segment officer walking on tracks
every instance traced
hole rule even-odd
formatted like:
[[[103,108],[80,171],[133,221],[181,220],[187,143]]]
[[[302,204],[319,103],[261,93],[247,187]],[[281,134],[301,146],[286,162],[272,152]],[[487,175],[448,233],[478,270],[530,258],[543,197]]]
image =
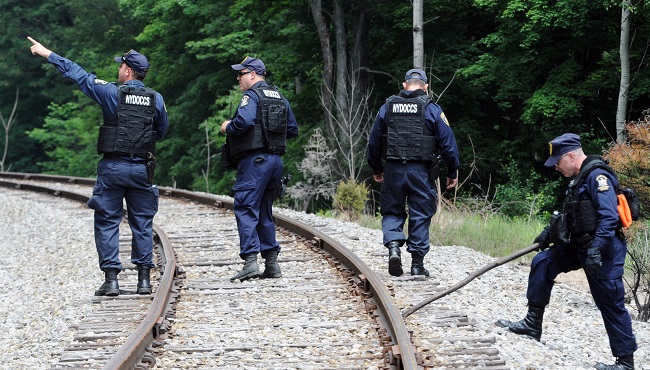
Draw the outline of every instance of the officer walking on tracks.
[[[260,59],[247,56],[242,62],[231,66],[236,71],[240,89],[244,92],[242,99],[231,120],[227,120],[222,123],[221,131],[227,134],[226,148],[229,161],[237,166],[236,180],[233,188],[234,196],[234,211],[237,222],[240,241],[240,257],[245,261],[242,270],[230,279],[242,281],[256,277],[271,278],[282,277],[277,258],[281,248],[276,240],[275,224],[272,212],[272,205],[276,195],[276,190],[281,187],[284,166],[281,157],[285,152],[287,138],[292,138],[298,136],[298,125],[288,102],[275,87],[268,85],[265,81],[267,72],[264,63]],[[258,252],[265,260],[265,270],[260,274],[257,260]]]
[[[497,321],[497,325],[504,327],[515,333],[527,336],[540,341],[544,310],[549,303],[554,280],[559,274],[583,268],[594,300],[603,318],[613,356],[618,357],[614,365],[599,363],[594,366],[601,370],[634,370],[633,354],[638,347],[632,329],[631,318],[624,304],[625,289],[622,279],[627,246],[621,231],[621,223],[617,208],[618,179],[612,169],[603,162],[600,156],[585,155],[581,147],[580,137],[576,134],[566,133],[550,141],[550,156],[544,165],[554,167],[566,177],[571,177],[563,205],[563,213],[554,213],[550,225],[533,241],[539,244],[541,251],[532,260],[527,289],[528,313],[523,320],[513,322],[502,319]]]
[[[424,266],[424,256],[429,252],[429,227],[437,206],[437,196],[435,181],[438,177],[440,157],[444,161],[447,169],[446,189],[451,189],[457,185],[457,173],[460,163],[456,141],[448,122],[440,106],[432,101],[426,93],[428,86],[426,73],[420,69],[411,69],[406,73],[402,91],[397,95],[389,97],[380,109],[370,133],[368,148],[368,162],[373,171],[374,181],[381,183],[380,210],[382,218],[383,244],[388,248],[389,258],[389,275],[398,276],[403,274],[400,248],[406,243],[406,250],[412,256],[411,275],[429,276],[429,272]],[[407,216],[409,220],[408,227],[408,237],[404,235],[403,229]],[[408,215],[404,204],[408,204]]]
[[[154,216],[158,209],[158,189],[153,183],[153,173],[155,166],[155,143],[164,137],[168,128],[168,117],[162,96],[142,83],[149,69],[148,58],[132,49],[120,57],[116,57],[115,61],[121,63],[118,72],[118,83],[108,83],[87,72],[75,63],[54,53],[32,38],[28,37],[32,44],[31,49],[32,54],[44,57],[60,71],[63,76],[75,82],[83,93],[101,105],[105,122],[100,128],[97,146],[98,154],[104,154],[98,165],[96,182],[88,206],[95,210],[94,220],[95,239],[100,268],[104,271],[105,281],[94,295],[118,296],[120,292],[117,275],[123,267],[119,259],[119,228],[123,215],[123,199],[126,200],[129,224],[132,232],[131,261],[138,269],[137,294],[150,294],[152,290],[150,283],[150,269],[154,267],[152,251],[153,247],[152,225]]]

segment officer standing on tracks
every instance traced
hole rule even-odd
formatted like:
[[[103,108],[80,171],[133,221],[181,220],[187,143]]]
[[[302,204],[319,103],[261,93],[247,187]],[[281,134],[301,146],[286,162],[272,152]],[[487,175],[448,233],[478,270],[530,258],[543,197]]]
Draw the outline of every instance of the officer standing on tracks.
[[[99,154],[104,154],[97,167],[97,179],[88,206],[95,210],[94,220],[95,239],[100,268],[104,271],[105,281],[94,294],[98,296],[118,296],[120,292],[117,275],[123,267],[119,259],[119,228],[123,215],[123,199],[126,200],[129,224],[132,232],[131,261],[138,269],[137,294],[150,294],[152,290],[150,283],[150,269],[154,267],[153,258],[153,236],[152,231],[153,219],[158,209],[158,189],[153,183],[153,173],[155,166],[155,143],[164,137],[168,128],[168,117],[162,96],[142,83],[149,69],[148,58],[132,49],[120,57],[116,57],[115,61],[121,63],[118,72],[118,83],[108,83],[87,72],[75,63],[54,53],[32,38],[28,37],[32,44],[31,49],[32,54],[44,57],[60,71],[63,76],[75,82],[83,93],[101,105],[105,123],[100,127],[97,148]]]
[[[544,165],[554,167],[566,177],[571,177],[563,205],[563,213],[554,213],[550,226],[544,229],[534,242],[539,243],[541,251],[532,260],[527,289],[528,313],[523,320],[513,322],[502,319],[497,321],[497,325],[504,327],[518,334],[525,335],[539,341],[541,337],[544,310],[549,303],[554,280],[559,274],[583,268],[595,303],[603,318],[613,356],[618,357],[614,365],[599,363],[594,366],[601,370],[634,370],[633,354],[638,347],[632,329],[631,318],[624,304],[625,287],[622,279],[627,248],[621,229],[621,223],[617,208],[617,197],[618,181],[613,171],[596,155],[584,155],[578,134],[566,133],[550,141],[550,156]]]
[[[298,136],[298,125],[288,102],[274,86],[269,86],[265,81],[267,73],[265,65],[260,59],[247,56],[242,62],[231,66],[238,73],[237,78],[240,88],[244,93],[241,101],[231,120],[222,122],[221,131],[227,134],[227,146],[229,161],[237,166],[236,180],[233,188],[234,196],[234,211],[237,222],[240,241],[240,257],[245,261],[241,271],[231,278],[231,282],[259,277],[268,278],[281,278],[281,271],[277,261],[280,247],[276,240],[275,224],[272,212],[272,205],[276,195],[276,191],[281,185],[284,167],[281,157],[285,152],[287,138],[292,138]],[[265,260],[265,271],[260,274],[257,259],[258,252]]]
[[[456,141],[448,121],[440,106],[432,101],[426,93],[428,86],[426,73],[420,69],[411,69],[406,73],[402,91],[397,95],[389,97],[380,109],[370,133],[368,148],[368,162],[373,171],[374,181],[381,183],[380,210],[382,218],[383,244],[388,248],[389,262],[388,272],[391,276],[403,275],[400,247],[406,243],[406,250],[412,256],[411,275],[429,276],[429,272],[424,266],[424,256],[430,251],[429,227],[437,206],[437,195],[435,182],[438,178],[440,157],[444,161],[447,169],[446,189],[451,189],[457,185],[457,173],[460,163]],[[407,238],[402,230],[407,216],[409,220]],[[404,204],[408,204],[408,215]]]

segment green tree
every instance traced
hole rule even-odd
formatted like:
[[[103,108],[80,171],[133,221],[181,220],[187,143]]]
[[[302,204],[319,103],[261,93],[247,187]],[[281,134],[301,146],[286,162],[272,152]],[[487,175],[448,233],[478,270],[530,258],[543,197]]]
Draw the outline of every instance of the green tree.
[[[522,168],[535,166],[540,173],[550,173],[541,165],[547,154],[548,140],[566,131],[577,132],[585,137],[608,141],[615,131],[614,115],[620,80],[618,58],[620,23],[620,3],[611,0],[589,1],[572,1],[518,0],[503,2],[488,0],[474,0],[474,5],[484,16],[495,23],[474,43],[475,58],[471,64],[461,68],[461,77],[470,83],[479,102],[484,118],[481,122],[482,127],[472,124],[473,137],[476,141],[477,155],[484,162],[489,173],[496,173],[505,155],[512,155]],[[509,179],[497,178],[497,183],[506,183]],[[641,64],[637,71],[642,75],[643,69]]]
[[[96,177],[96,165],[99,158],[95,149],[97,140],[98,128],[102,120],[101,113],[87,104],[83,106],[73,101],[62,105],[54,103],[50,106],[50,112],[42,128],[35,128],[27,132],[29,136],[42,144],[50,160],[40,164],[45,172],[55,174],[84,177]]]
[[[47,113],[47,99],[43,96],[42,92],[46,84],[45,75],[41,62],[36,60],[29,51],[30,44],[25,37],[31,33],[36,32],[51,33],[63,23],[60,17],[60,11],[61,1],[53,1],[47,2],[28,0],[24,1],[14,0],[1,0],[0,5],[0,21],[3,26],[3,30],[0,34],[0,45],[3,51],[0,60],[0,111],[6,112],[11,111],[14,103],[16,89],[21,88],[20,100],[15,112],[15,120],[9,135],[10,149],[7,155],[6,164],[11,164],[12,171],[39,172],[37,162],[46,159],[43,149],[33,140],[26,135],[25,131],[31,129],[35,123],[42,123],[44,117]],[[0,137],[4,143],[4,132],[0,132]]]

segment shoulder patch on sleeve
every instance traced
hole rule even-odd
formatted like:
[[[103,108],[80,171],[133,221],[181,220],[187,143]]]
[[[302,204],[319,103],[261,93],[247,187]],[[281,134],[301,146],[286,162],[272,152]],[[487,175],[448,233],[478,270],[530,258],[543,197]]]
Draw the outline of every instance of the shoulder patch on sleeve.
[[[441,112],[440,114],[440,118],[444,121],[447,126],[451,126],[450,125],[444,113],[445,112]]]
[[[240,107],[245,107],[249,102],[249,97],[248,95],[244,95],[240,103]]]
[[[94,84],[100,84],[104,85],[108,84],[108,82],[104,80],[99,79],[95,79],[94,82]]]
[[[597,190],[600,192],[608,191],[610,187],[608,179],[606,176],[601,174],[596,177],[595,180],[597,184]]]

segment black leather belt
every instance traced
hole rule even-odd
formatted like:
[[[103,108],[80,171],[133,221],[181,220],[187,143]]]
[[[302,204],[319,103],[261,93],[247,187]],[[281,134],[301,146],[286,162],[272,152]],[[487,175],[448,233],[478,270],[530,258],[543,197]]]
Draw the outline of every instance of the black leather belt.
[[[118,159],[119,159],[131,161],[140,161],[144,162],[146,159],[146,157],[140,155],[132,154],[113,154],[105,153],[103,158]]]

